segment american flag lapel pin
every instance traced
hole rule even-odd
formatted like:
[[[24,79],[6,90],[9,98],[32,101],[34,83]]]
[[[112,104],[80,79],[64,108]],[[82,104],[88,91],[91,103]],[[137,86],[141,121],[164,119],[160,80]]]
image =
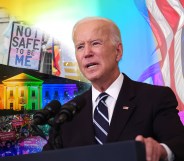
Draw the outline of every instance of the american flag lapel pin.
[[[124,110],[128,110],[130,108],[127,106],[123,106],[122,109]]]

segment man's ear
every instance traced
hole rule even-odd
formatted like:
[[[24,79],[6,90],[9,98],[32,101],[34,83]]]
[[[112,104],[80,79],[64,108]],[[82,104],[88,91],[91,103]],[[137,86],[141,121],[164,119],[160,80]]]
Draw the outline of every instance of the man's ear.
[[[123,50],[123,46],[122,43],[118,43],[116,49],[117,53],[116,51],[116,61],[119,62],[122,57]]]

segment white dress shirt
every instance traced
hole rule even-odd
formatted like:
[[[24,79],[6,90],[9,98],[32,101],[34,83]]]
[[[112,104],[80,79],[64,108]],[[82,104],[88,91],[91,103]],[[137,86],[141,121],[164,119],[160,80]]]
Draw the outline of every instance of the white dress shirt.
[[[124,78],[123,74],[120,73],[120,74],[116,80],[110,85],[106,91],[103,91],[109,95],[106,100],[107,101],[105,101],[108,108],[109,123],[110,125],[113,113],[118,96],[123,83]],[[92,98],[93,114],[94,117],[94,111],[97,105],[98,105],[99,99],[98,97],[101,92],[100,92],[92,86]],[[169,147],[165,144],[161,143],[161,144],[165,149],[167,153],[168,159],[167,161],[172,161],[174,160],[174,156],[172,152]]]
[[[105,101],[108,108],[109,124],[111,121],[115,105],[116,102],[122,85],[123,83],[124,76],[121,73],[118,78],[114,81],[106,91],[103,91],[109,95],[106,100],[107,101]],[[94,116],[94,111],[97,105],[98,105],[99,99],[98,97],[101,92],[100,92],[97,90],[92,86],[92,96],[93,110],[93,114]]]

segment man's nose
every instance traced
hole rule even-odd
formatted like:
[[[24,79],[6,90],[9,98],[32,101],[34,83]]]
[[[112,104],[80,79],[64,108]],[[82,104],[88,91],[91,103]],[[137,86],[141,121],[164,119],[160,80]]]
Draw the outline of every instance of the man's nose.
[[[87,58],[92,57],[94,54],[90,45],[86,45],[85,48],[84,53],[84,57]]]

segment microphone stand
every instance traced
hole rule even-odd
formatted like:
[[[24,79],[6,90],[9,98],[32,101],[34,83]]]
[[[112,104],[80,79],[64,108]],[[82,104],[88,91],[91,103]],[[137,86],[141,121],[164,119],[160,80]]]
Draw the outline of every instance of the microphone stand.
[[[53,149],[58,149],[62,148],[62,141],[60,135],[61,130],[60,127],[62,123],[61,122],[59,123],[55,123],[54,119],[52,118],[48,120],[46,124],[50,125],[51,127],[49,131],[49,137],[50,137],[48,140],[44,133],[36,124],[32,123],[30,125],[32,129],[35,133],[36,136],[39,136],[46,140]],[[64,121],[63,122],[64,124]]]
[[[51,128],[49,134],[50,137],[48,141],[49,145],[54,149],[59,149],[63,147],[61,135],[62,131],[61,132],[62,127],[61,129],[62,124],[66,122],[67,121],[71,121],[76,113],[78,110],[79,112],[78,106],[76,102],[70,102],[70,103],[62,107],[61,111],[56,116],[53,120],[49,120],[48,122],[51,126]],[[79,107],[82,106],[81,104]],[[84,105],[84,100],[83,103]]]
[[[62,140],[60,136],[61,130],[60,125],[61,127],[61,123],[56,123],[55,119],[53,118],[52,118],[48,120],[47,123],[47,124],[51,126],[50,130],[49,131],[49,139],[47,140],[50,147],[51,145],[52,149],[61,149],[63,147]]]
[[[44,133],[43,132],[37,125],[31,124],[31,127],[36,134],[36,135],[41,137],[47,141],[47,139]]]
[[[71,121],[73,118],[76,112],[77,111],[73,109],[73,105],[71,103],[70,108],[71,106],[72,110],[71,109],[63,108],[59,114],[59,115],[54,118],[52,125],[52,129],[51,134],[53,134],[51,141],[51,144],[54,149],[62,148],[63,146],[61,136],[60,138],[62,131],[61,132],[62,127],[61,129],[62,124],[66,122],[67,121]]]
[[[48,125],[52,126],[51,127],[49,131],[50,140],[49,138],[49,141],[41,129],[36,125],[32,124],[30,125],[32,129],[35,133],[36,136],[40,136],[41,137],[48,142],[50,146],[54,149],[58,149],[62,148],[62,143],[59,133],[60,135],[60,124],[55,124],[54,126],[51,120],[49,122],[48,120]]]
[[[50,137],[48,141],[52,148],[55,149],[59,149],[63,147],[61,135],[62,132],[61,129],[62,124],[66,122],[66,121],[70,121],[71,120],[73,115],[70,111],[66,110],[65,109],[63,113],[63,110],[62,113],[61,113],[53,119],[50,119],[48,122],[49,125],[51,125],[51,128],[49,134]]]

